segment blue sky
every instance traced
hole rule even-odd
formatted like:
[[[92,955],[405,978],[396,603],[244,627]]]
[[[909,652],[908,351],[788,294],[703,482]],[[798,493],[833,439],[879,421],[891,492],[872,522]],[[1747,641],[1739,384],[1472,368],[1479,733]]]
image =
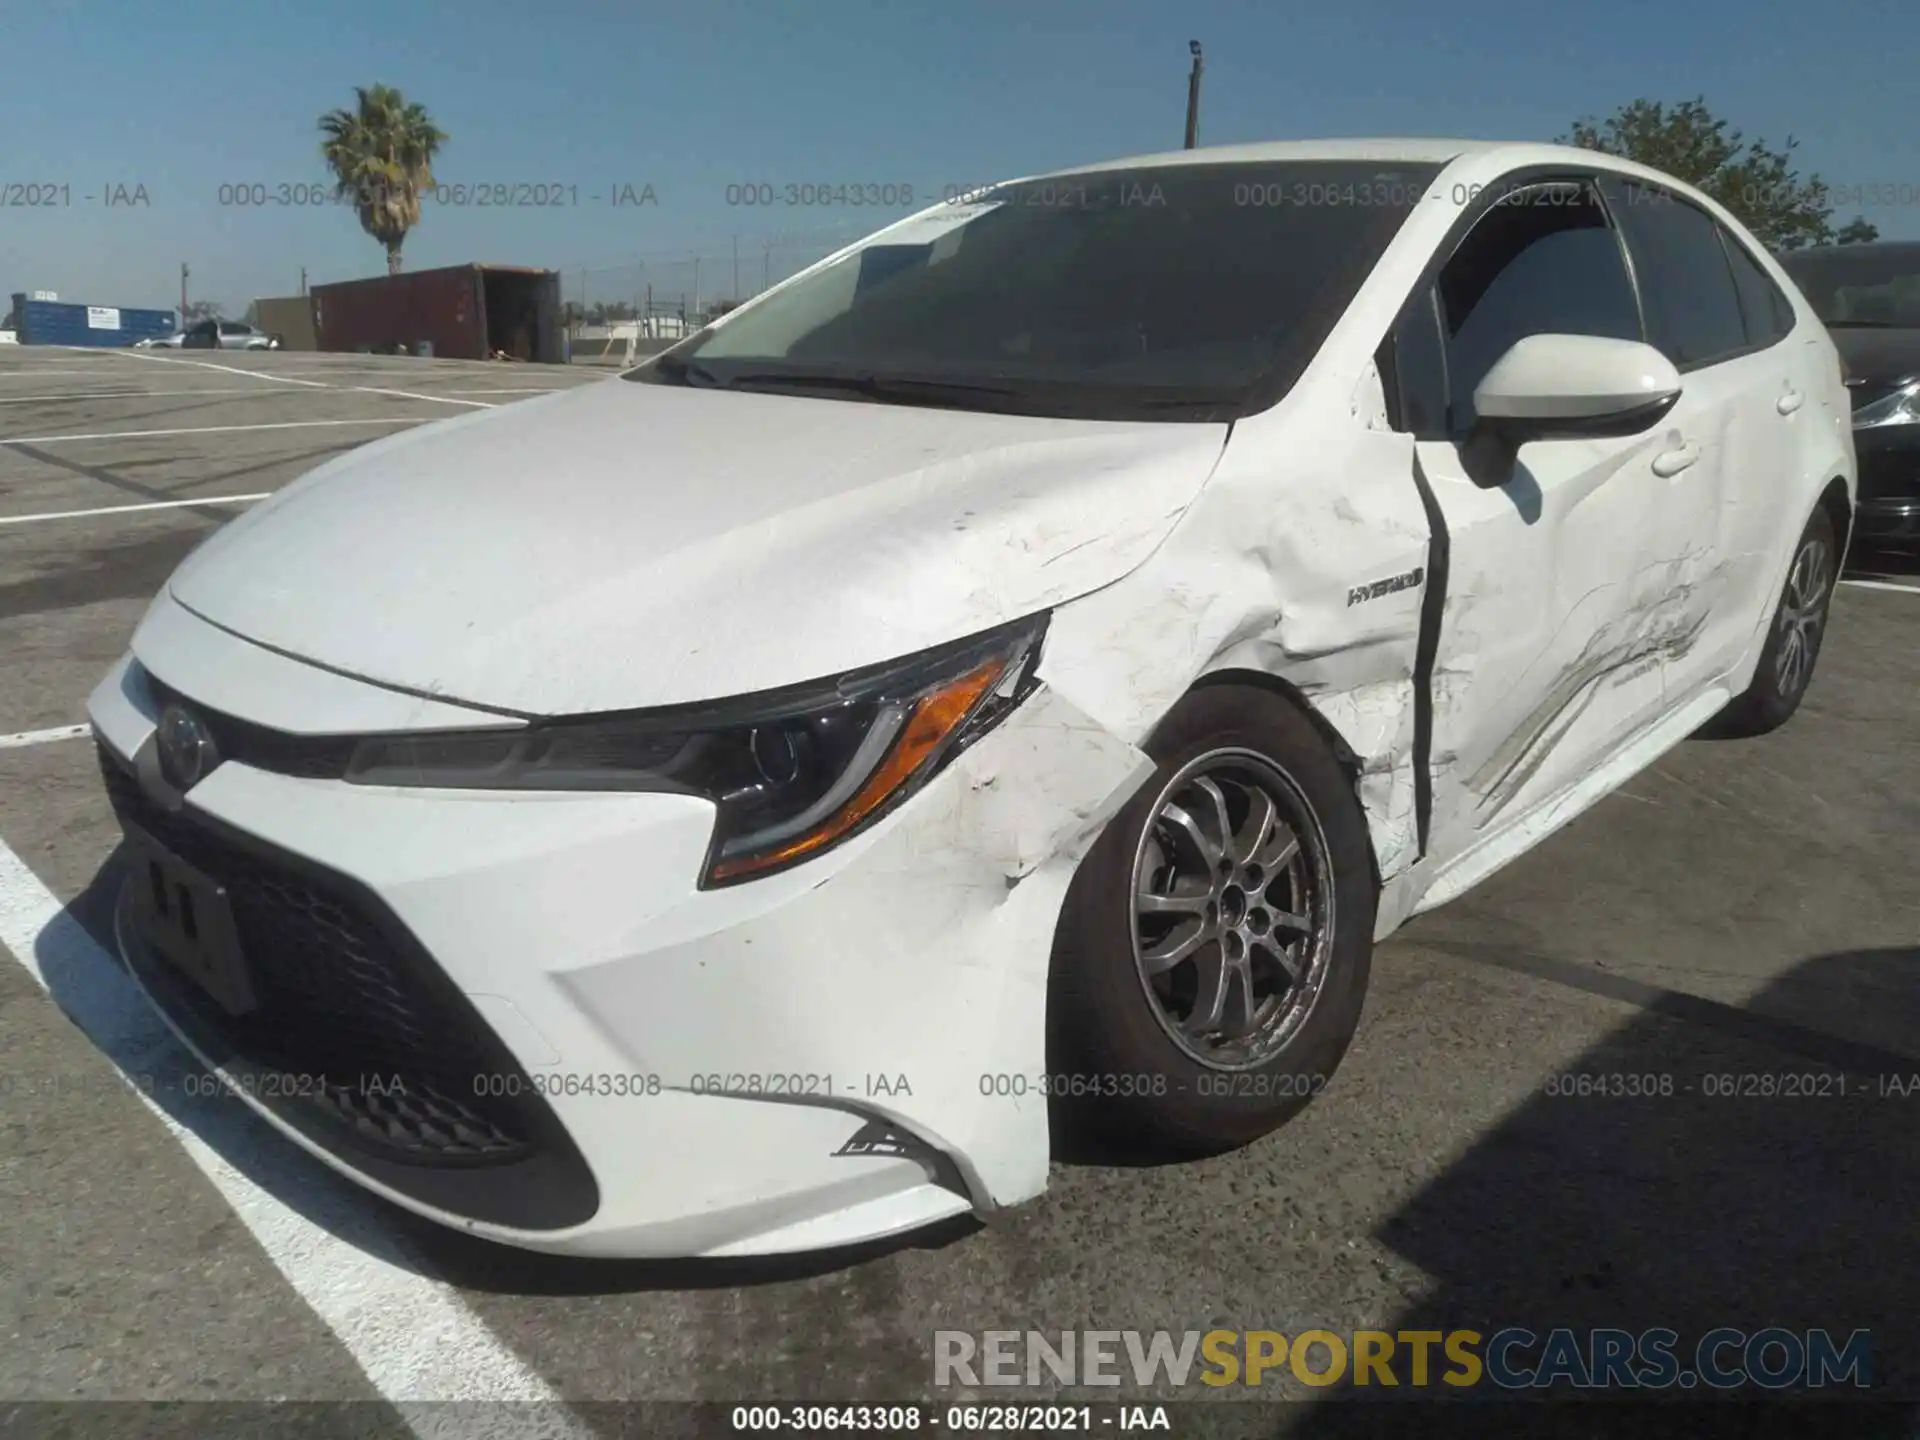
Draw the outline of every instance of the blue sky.
[[[697,252],[706,296],[732,291],[734,245],[744,290],[901,210],[728,205],[729,184],[911,185],[924,202],[941,188],[1180,145],[1189,38],[1207,47],[1200,141],[1393,134],[1546,139],[1638,96],[1677,101],[1697,95],[1751,136],[1800,139],[1803,166],[1839,186],[1903,187],[1907,203],[1865,212],[1887,238],[1920,238],[1920,101],[1909,26],[1882,4],[1617,0],[1605,5],[1506,0],[1352,0],[1310,5],[1262,0],[894,0],[498,3],[494,0],[348,0],[304,6],[265,0],[0,0],[7,64],[0,91],[0,185],[67,185],[69,204],[0,210],[0,295],[36,287],[95,304],[177,305],[181,262],[191,265],[190,293],[239,312],[253,296],[294,293],[303,265],[312,284],[378,272],[384,257],[344,209],[221,204],[221,186],[323,184],[315,121],[362,84],[390,82],[426,105],[452,138],[437,169],[444,183],[565,185],[568,203],[542,208],[433,207],[406,246],[409,269],[476,259],[562,268],[589,299],[688,289]],[[148,203],[108,206],[101,197],[138,188]],[[615,207],[619,185],[655,203]]]

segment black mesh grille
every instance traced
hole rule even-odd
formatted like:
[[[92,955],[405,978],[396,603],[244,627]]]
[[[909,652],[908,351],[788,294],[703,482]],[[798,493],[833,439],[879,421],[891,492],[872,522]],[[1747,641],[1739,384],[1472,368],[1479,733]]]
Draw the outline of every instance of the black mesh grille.
[[[463,996],[378,901],[351,882],[297,861],[190,810],[169,812],[150,800],[131,771],[102,746],[99,761],[109,797],[121,824],[137,828],[226,889],[259,1008],[236,1018],[162,961],[136,965],[143,983],[174,1019],[222,1064],[278,1076],[276,1113],[337,1153],[352,1150],[358,1168],[374,1170],[365,1160],[384,1161],[389,1183],[416,1190],[403,1172],[440,1171],[448,1181],[479,1168],[527,1166],[546,1170],[543,1183],[574,1189],[570,1197],[547,1191],[536,1197],[568,1210],[568,1224],[590,1215],[598,1202],[582,1159],[529,1079]],[[485,1191],[466,1181],[433,1203],[485,1219]],[[540,1225],[521,1216],[507,1223]]]

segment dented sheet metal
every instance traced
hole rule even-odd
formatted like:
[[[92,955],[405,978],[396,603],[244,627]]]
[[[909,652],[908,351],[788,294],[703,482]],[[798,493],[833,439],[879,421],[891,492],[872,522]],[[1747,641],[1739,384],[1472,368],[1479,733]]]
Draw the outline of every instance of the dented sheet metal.
[[[833,1091],[850,1113],[887,1119],[960,1164],[972,1202],[984,1210],[1030,1198],[1046,1186],[1048,1152],[1047,1107],[1039,1085],[1009,1095],[982,1084],[983,1075],[1037,1076],[1044,1070],[1047,979],[1057,914],[1078,862],[1112,815],[1154,768],[1144,755],[1091,720],[1066,697],[1043,687],[880,831],[783,880],[689,899],[683,913],[654,916],[635,935],[636,950],[574,973],[565,982],[582,1010],[600,1016],[611,1033],[651,1035],[647,1050],[630,1059],[668,1074],[732,1070],[781,1074],[844,1074],[853,1055],[863,1073],[911,1075],[910,1089],[878,1095]],[[660,1012],[699,1014],[722,995],[733,1019],[720,1033],[707,1026],[658,1027]]]
[[[1277,448],[1294,410],[1327,398],[1298,394],[1276,410],[1237,425],[1218,470],[1175,533],[1144,565],[1117,584],[1057,613],[1043,676],[1116,734],[1138,744],[1181,695],[1202,677],[1238,675],[1291,688],[1323,722],[1353,773],[1383,882],[1403,873],[1417,857],[1414,772],[1414,668],[1430,538],[1419,494],[1411,479],[1412,441],[1387,429],[1377,372],[1369,365],[1354,395],[1335,397],[1350,423],[1316,427],[1312,446]],[[1099,645],[1099,635],[1125,636],[1125,645]]]

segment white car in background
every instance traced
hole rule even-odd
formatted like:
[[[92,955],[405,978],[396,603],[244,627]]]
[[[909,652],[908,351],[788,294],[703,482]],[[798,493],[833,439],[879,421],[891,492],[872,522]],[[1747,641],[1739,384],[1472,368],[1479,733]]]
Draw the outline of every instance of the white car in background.
[[[130,843],[117,927],[127,966],[178,1034],[288,1136],[371,1190],[427,1217],[515,1245],[593,1255],[743,1255],[861,1241],[1030,1199],[1045,1188],[1052,1126],[1086,1122],[1195,1154],[1254,1141],[1326,1089],[1359,1022],[1374,942],[1495,872],[1704,725],[1753,734],[1783,723],[1808,687],[1853,515],[1855,456],[1835,347],[1781,270],[1713,200],[1650,170],[1583,150],[1398,139],[1183,151],[1029,179],[925,211],[817,264],[623,378],[387,437],[331,461],[206,541],[173,576],[89,705],[107,786]]]

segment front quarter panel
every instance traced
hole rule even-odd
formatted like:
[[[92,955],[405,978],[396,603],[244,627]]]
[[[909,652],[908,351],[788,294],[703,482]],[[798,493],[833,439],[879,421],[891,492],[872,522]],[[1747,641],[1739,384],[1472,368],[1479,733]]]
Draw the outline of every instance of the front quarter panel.
[[[1306,704],[1354,775],[1383,883],[1405,872],[1418,856],[1413,760],[1414,669],[1430,533],[1412,474],[1412,441],[1388,428],[1378,374],[1369,361],[1352,385],[1322,376],[1267,413],[1238,423],[1212,480],[1173,534],[1147,563],[1111,587],[1059,611],[1053,623],[1041,675],[1115,735],[1145,746],[1160,720],[1194,684],[1210,678],[1239,678],[1286,687]],[[1383,904],[1380,934],[1398,922]]]

